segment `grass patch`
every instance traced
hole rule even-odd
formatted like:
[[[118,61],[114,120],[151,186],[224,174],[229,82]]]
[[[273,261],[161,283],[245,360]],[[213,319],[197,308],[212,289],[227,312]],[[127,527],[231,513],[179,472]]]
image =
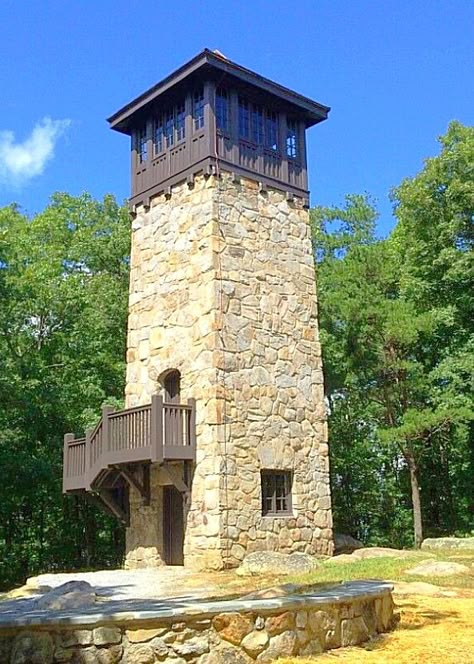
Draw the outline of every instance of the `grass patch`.
[[[455,555],[437,553],[432,556],[426,555],[426,552],[413,552],[413,557],[405,558],[372,558],[350,563],[325,563],[320,568],[309,574],[294,576],[286,580],[299,585],[308,586],[323,583],[334,583],[365,579],[400,581],[410,582],[417,581],[422,581],[440,586],[450,586],[470,589],[474,589],[474,567],[471,575],[458,575],[446,577],[424,577],[406,574],[407,570],[418,564],[421,560],[430,558],[434,560],[458,562],[469,566],[474,562],[474,552],[460,552]]]

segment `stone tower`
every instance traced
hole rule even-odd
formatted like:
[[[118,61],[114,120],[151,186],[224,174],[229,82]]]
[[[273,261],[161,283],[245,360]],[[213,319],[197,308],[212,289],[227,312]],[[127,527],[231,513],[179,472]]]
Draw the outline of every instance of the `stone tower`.
[[[305,138],[305,129],[327,118],[329,109],[207,50],[110,117],[111,128],[132,136],[132,241],[127,362],[126,412],[153,404],[167,414],[157,427],[166,451],[167,438],[174,436],[173,451],[137,460],[143,467],[143,479],[131,461],[124,467],[128,498],[126,567],[134,568],[165,563],[218,569],[239,564],[247,553],[260,550],[330,554],[333,548],[327,436],[317,312],[315,273],[309,225]],[[179,409],[165,404],[191,404],[192,417],[172,423],[169,417]],[[193,455],[179,453],[180,444],[193,441]]]

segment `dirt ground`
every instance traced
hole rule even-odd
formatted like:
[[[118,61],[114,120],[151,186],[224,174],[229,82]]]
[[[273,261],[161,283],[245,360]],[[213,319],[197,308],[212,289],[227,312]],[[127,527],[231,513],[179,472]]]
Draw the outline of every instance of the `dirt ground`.
[[[474,592],[460,592],[457,598],[438,598],[413,595],[395,599],[401,615],[401,622],[395,631],[363,646],[336,650],[311,658],[296,658],[279,660],[280,664],[324,664],[341,662],[347,664],[474,664]]]

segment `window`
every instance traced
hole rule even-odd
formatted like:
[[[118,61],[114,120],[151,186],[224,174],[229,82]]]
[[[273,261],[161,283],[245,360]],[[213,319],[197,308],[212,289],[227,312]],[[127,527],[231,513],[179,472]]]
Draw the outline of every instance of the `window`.
[[[270,470],[261,470],[262,497],[262,516],[283,515],[292,515],[291,495],[292,475],[290,471]]]
[[[176,139],[177,143],[185,138],[185,106],[184,102],[177,106],[176,111],[175,119]]]
[[[180,392],[181,376],[179,370],[171,370],[165,377],[163,382],[163,386],[165,391],[165,401],[168,403],[180,403]]]
[[[252,140],[257,144],[263,144],[264,132],[264,115],[262,107],[254,105],[252,109]]]
[[[158,154],[162,152],[164,148],[164,132],[163,121],[161,117],[155,120],[154,131],[154,146],[155,154]]]
[[[227,91],[222,89],[218,89],[216,93],[216,123],[217,129],[227,132],[229,129],[230,124],[229,119],[229,111],[228,96]]]
[[[143,128],[138,131],[137,150],[140,163],[146,162],[147,158],[147,136],[146,127]]]
[[[197,130],[204,126],[204,96],[202,88],[201,90],[195,93],[193,97],[193,111],[194,129]]]
[[[265,130],[265,146],[270,149],[276,151],[278,148],[278,125],[277,114],[271,111],[267,111],[266,115]]]
[[[287,129],[286,148],[286,152],[288,157],[294,159],[298,156],[298,133],[297,124],[295,121],[287,120]]]
[[[174,142],[174,117],[172,109],[166,115],[165,123],[165,127],[166,147],[169,148],[173,146]]]
[[[248,101],[240,97],[239,96],[238,105],[238,119],[239,137],[244,138],[250,138],[250,110]]]

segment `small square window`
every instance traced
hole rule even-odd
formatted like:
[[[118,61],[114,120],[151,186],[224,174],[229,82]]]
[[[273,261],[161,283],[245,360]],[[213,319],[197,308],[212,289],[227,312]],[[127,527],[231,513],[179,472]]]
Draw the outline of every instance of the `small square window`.
[[[292,473],[289,471],[273,470],[261,470],[261,477],[262,501],[262,516],[277,516],[279,515],[288,516],[292,514],[292,503],[291,499],[292,485]]]

